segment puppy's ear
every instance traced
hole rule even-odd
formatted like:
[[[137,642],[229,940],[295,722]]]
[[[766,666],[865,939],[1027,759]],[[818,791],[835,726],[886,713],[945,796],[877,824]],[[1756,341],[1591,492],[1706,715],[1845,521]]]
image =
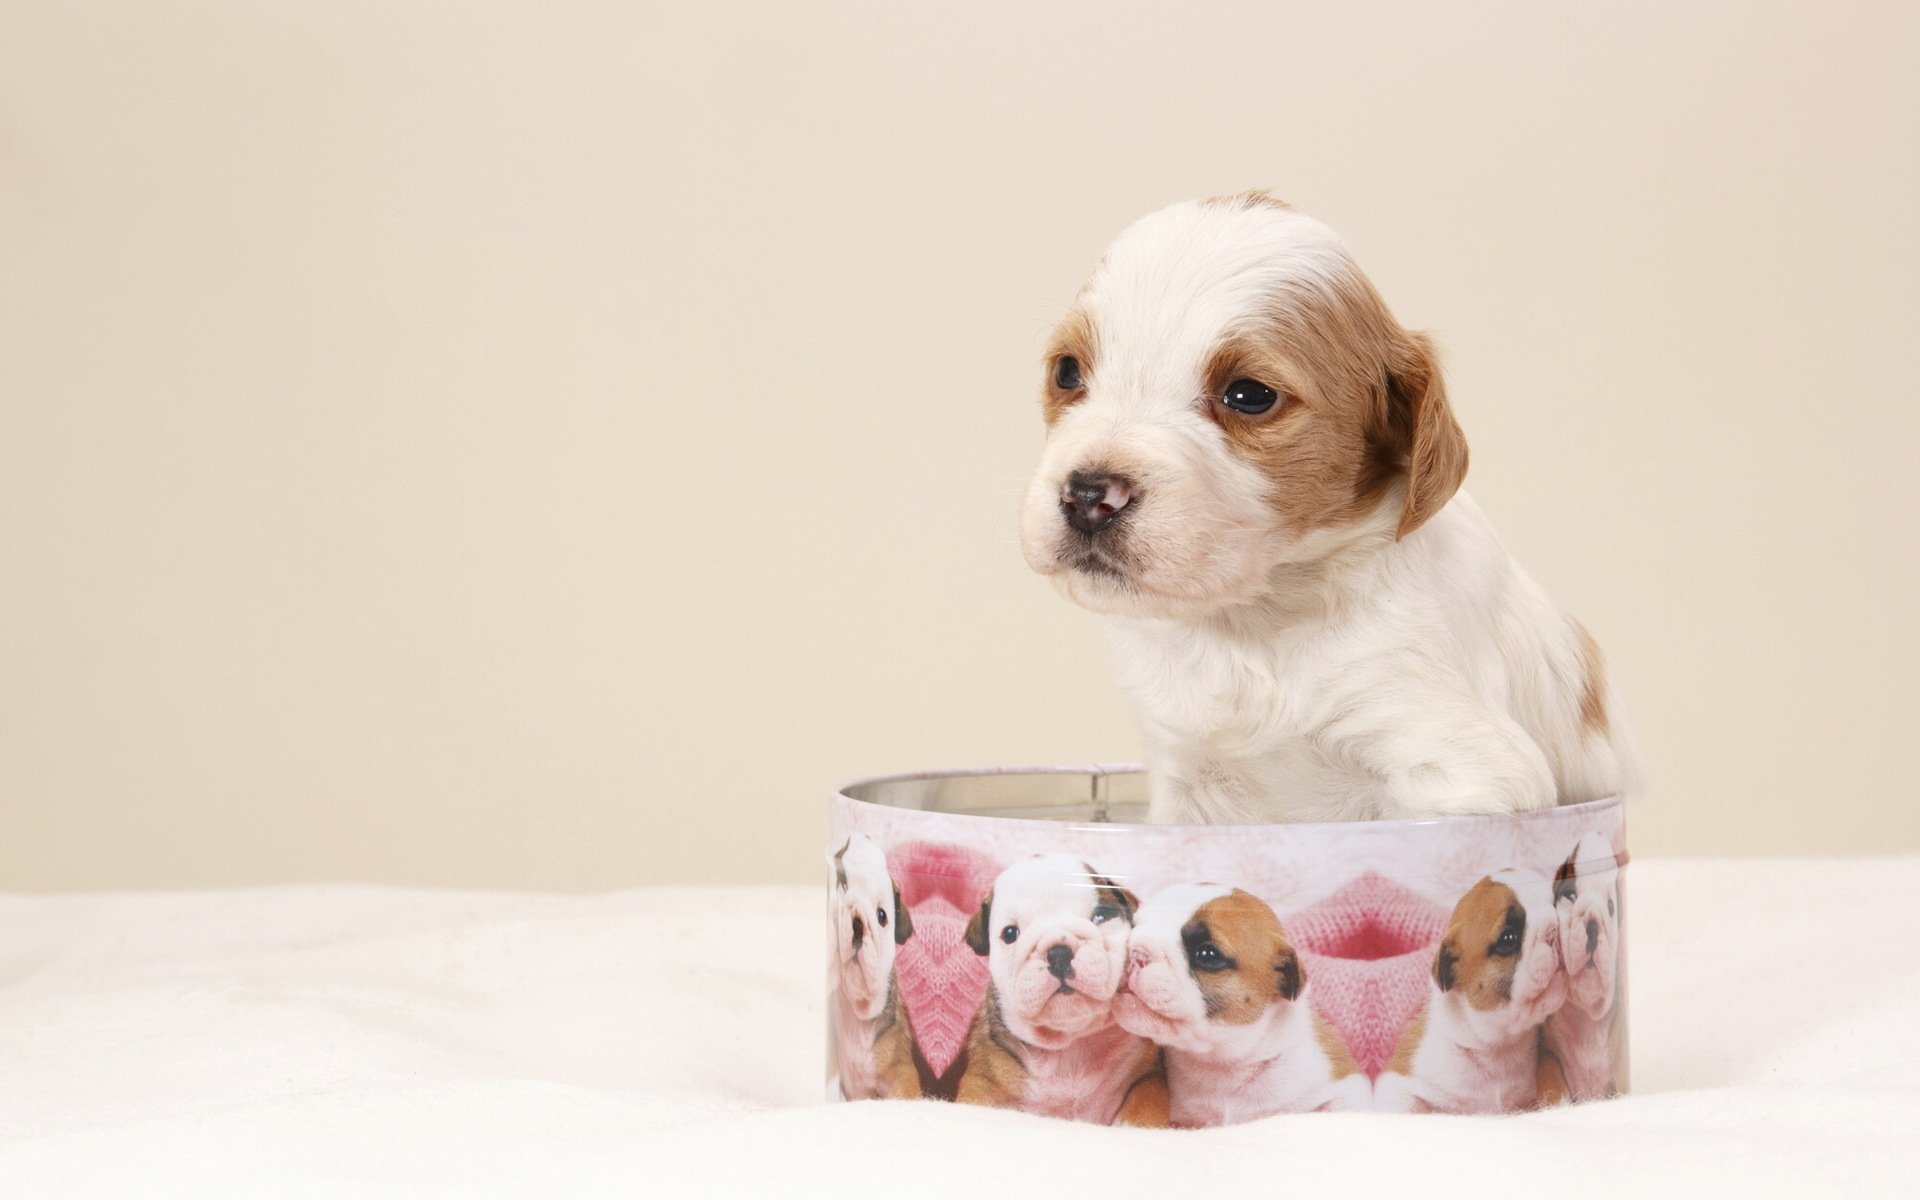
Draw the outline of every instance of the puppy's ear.
[[[839,850],[834,853],[832,857],[834,868],[836,886],[843,889],[848,885],[848,879],[844,862],[844,857],[850,847],[850,836]]]
[[[892,886],[894,926],[894,940],[896,945],[905,943],[912,936],[912,927],[911,918],[908,910],[902,901],[899,887],[896,883]]]
[[[964,941],[977,955],[984,956],[988,955],[990,950],[988,923],[993,894],[990,890],[982,899],[980,907],[970,920],[965,930]]]
[[[1563,900],[1573,900],[1577,894],[1577,875],[1576,860],[1579,852],[1577,844],[1574,850],[1565,862],[1558,867],[1553,878],[1552,895],[1555,904]]]
[[[1088,871],[1102,899],[1114,904],[1121,908],[1130,925],[1139,906],[1138,900],[1134,893],[1114,883],[1110,878]]]
[[[1468,445],[1448,403],[1433,343],[1425,334],[1410,334],[1401,348],[1401,361],[1392,367],[1388,382],[1389,418],[1407,439],[1406,494],[1395,538],[1404,538],[1439,511],[1460,487],[1468,468]]]
[[[1441,992],[1450,991],[1455,985],[1455,972],[1458,960],[1458,953],[1450,940],[1442,942],[1437,955],[1434,970],[1434,978]]]
[[[1282,941],[1274,964],[1278,983],[1277,992],[1280,997],[1290,1001],[1297,999],[1306,982],[1304,969],[1295,950],[1288,944]]]

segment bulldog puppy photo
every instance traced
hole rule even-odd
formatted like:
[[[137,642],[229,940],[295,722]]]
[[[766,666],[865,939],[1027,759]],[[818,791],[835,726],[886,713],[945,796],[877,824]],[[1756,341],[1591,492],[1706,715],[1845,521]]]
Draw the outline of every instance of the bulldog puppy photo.
[[[1019,861],[1000,873],[964,932],[966,944],[989,961],[989,987],[967,1035],[965,1068],[958,1083],[957,1100],[1102,1123],[1164,1126],[1168,1119],[1166,1085],[1157,1048],[1114,1022],[1114,998],[1124,979],[1136,898],[1069,854],[1044,854]]]
[[[1626,1085],[1624,1032],[1617,1014],[1620,945],[1619,866],[1609,839],[1591,834],[1583,838],[1554,877],[1553,891],[1560,927],[1560,950],[1568,980],[1566,1004],[1548,1019],[1543,1031],[1546,1048],[1558,1063],[1568,1095],[1577,1101],[1616,1095]]]
[[[834,856],[834,888],[830,902],[835,934],[835,953],[831,1007],[839,1053],[837,1087],[846,1099],[915,1098],[922,1096],[920,1073],[915,1060],[910,1025],[901,1002],[894,971],[897,948],[912,936],[912,924],[879,845],[866,834],[853,834]]]
[[[1375,1086],[1374,1108],[1384,1111],[1497,1112],[1529,1107],[1561,1098],[1541,1093],[1541,1027],[1566,999],[1567,979],[1560,951],[1561,925],[1548,880],[1537,872],[1513,867],[1480,880],[1458,901],[1436,955],[1430,996],[1423,1012],[1409,1027]]]
[[[1265,902],[1240,889],[1207,884],[1182,884],[1157,892],[1135,914],[1125,986],[1114,1006],[1120,1026],[1163,1047],[1172,1125],[1198,1127],[1247,1121],[1274,1113],[1370,1108],[1371,1082],[1357,1067],[1337,1032],[1311,1009],[1303,966],[1277,915]]]
[[[1045,449],[1022,503],[1020,533],[1026,561],[1075,603],[1106,617],[1113,658],[1145,730],[1151,819],[1158,822],[1326,821],[1515,812],[1638,792],[1642,771],[1619,698],[1594,639],[1510,558],[1488,518],[1461,488],[1469,457],[1431,340],[1402,327],[1334,231],[1261,191],[1176,205],[1136,221],[1112,244],[1054,333],[1044,364]]]

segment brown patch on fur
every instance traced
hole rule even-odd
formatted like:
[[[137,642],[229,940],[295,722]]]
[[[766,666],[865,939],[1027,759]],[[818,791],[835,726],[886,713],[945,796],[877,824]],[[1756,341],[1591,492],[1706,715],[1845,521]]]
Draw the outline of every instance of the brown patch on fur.
[[[1049,427],[1069,408],[1086,396],[1085,382],[1094,369],[1098,347],[1097,330],[1085,310],[1076,306],[1058,324],[1053,331],[1044,357],[1045,373],[1042,398],[1044,420]],[[1062,357],[1072,357],[1078,362],[1083,386],[1071,389],[1061,389],[1056,382],[1056,365]]]
[[[1497,1008],[1509,1001],[1520,954],[1497,955],[1492,948],[1508,924],[1517,920],[1524,944],[1525,912],[1511,888],[1487,877],[1474,884],[1456,905],[1436,958],[1435,979],[1442,992],[1458,990],[1472,1007],[1482,1010]]]
[[[1273,909],[1245,891],[1237,889],[1200,906],[1181,933],[1189,951],[1202,942],[1215,945],[1230,963],[1225,969],[1211,971],[1190,967],[1209,1014],[1227,1024],[1247,1024],[1257,1019],[1276,999],[1291,1000],[1298,996],[1305,981],[1299,959]]]
[[[1568,1101],[1570,1093],[1563,1068],[1558,1059],[1546,1045],[1542,1036],[1535,1073],[1536,1091],[1535,1107],[1542,1108],[1558,1105]]]
[[[1583,726],[1591,732],[1603,736],[1609,731],[1610,721],[1605,705],[1604,660],[1601,650],[1596,641],[1584,626],[1575,621],[1583,667],[1583,683],[1580,702],[1580,715]]]
[[[1384,1066],[1382,1071],[1406,1075],[1411,1075],[1413,1058],[1424,1038],[1429,1013],[1424,1007],[1403,1031],[1392,1054]]]
[[[1142,1049],[1148,1064],[1144,1072],[1129,1089],[1114,1119],[1113,1124],[1153,1128],[1166,1128],[1171,1126],[1171,1108],[1170,1093],[1162,1056],[1158,1048],[1143,1042]]]
[[[913,928],[910,914],[903,902],[898,884],[892,885],[892,899],[894,918],[894,940],[896,945],[904,944],[912,936]]]
[[[1120,886],[1107,877],[1094,873],[1089,865],[1087,872],[1095,885],[1099,901],[1110,903],[1122,909],[1125,918],[1130,926],[1139,906],[1138,900],[1134,893]]]
[[[1552,894],[1556,904],[1563,899],[1571,900],[1577,896],[1577,867],[1578,845],[1565,861],[1555,871]]]
[[[1394,366],[1389,388],[1390,408],[1397,422],[1411,430],[1406,462],[1407,487],[1396,538],[1404,538],[1440,510],[1459,488],[1467,472],[1469,456],[1466,440],[1452,413],[1445,392],[1433,344],[1425,334],[1409,334],[1399,363]]]
[[[1351,263],[1334,280],[1277,295],[1257,318],[1229,334],[1209,358],[1203,377],[1208,409],[1240,455],[1259,467],[1271,484],[1270,505],[1297,532],[1349,524],[1373,511],[1396,480],[1404,479],[1406,489],[1395,537],[1404,537],[1430,518],[1457,490],[1467,469],[1466,443],[1447,402],[1431,339],[1402,329],[1367,278]],[[1228,409],[1219,400],[1228,383],[1241,377],[1256,380],[1282,393],[1282,400],[1266,413],[1248,415]]]
[[[1004,1024],[995,990],[991,987],[969,1030],[963,1056],[965,1064],[952,1095],[957,1102],[999,1107],[1020,1107],[1025,1099],[1031,1076],[1024,1062],[1025,1053],[1047,1053],[1026,1048]],[[1160,1049],[1144,1039],[1134,1039],[1128,1073],[1134,1078],[1117,1111],[1113,1123],[1164,1128],[1170,1123],[1170,1101]]]
[[[995,990],[989,986],[986,998],[969,1029],[965,1053],[967,1065],[959,1080],[955,1095],[956,1101],[997,1107],[1017,1104],[1027,1088],[1029,1074],[1020,1056],[1017,1040],[1002,1022]]]
[[[874,1058],[881,1095],[888,1098],[921,1098],[924,1094],[921,1063],[911,1028],[894,982],[890,979],[888,1001],[881,1018],[873,1047]]]
[[[983,897],[979,908],[969,921],[963,935],[963,940],[976,954],[984,957],[990,953],[990,946],[988,925],[993,895],[991,889]]]
[[[1316,1039],[1330,1062],[1334,1080],[1360,1073],[1360,1068],[1338,1031],[1325,1019],[1315,1013],[1314,1018]]]

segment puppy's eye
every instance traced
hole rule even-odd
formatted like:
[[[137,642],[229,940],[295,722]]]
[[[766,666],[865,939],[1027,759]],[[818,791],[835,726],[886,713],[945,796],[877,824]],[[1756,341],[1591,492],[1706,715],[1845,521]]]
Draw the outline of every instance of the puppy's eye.
[[[1609,916],[1613,916],[1615,911],[1613,898],[1609,895],[1607,903]]]
[[[876,921],[879,926],[884,928],[888,923],[888,918],[886,910],[883,907],[876,910]]]
[[[1229,961],[1216,945],[1206,943],[1190,950],[1190,961],[1195,968],[1204,971],[1217,971],[1225,969],[1229,966]]]
[[[1222,401],[1228,407],[1239,412],[1251,414],[1263,413],[1272,408],[1279,398],[1279,393],[1273,388],[1254,380],[1241,378],[1231,381],[1222,392]]]
[[[1110,904],[1100,904],[1094,909],[1091,916],[1092,922],[1097,925],[1119,917],[1123,916],[1123,910],[1117,906]]]
[[[1517,953],[1520,947],[1520,931],[1512,927],[1508,927],[1502,931],[1498,938],[1491,948],[1491,953],[1497,956],[1510,956]]]
[[[1012,944],[1019,938],[1019,929],[1017,925],[1009,924],[1002,929],[1000,933],[1001,940],[1007,944]]]
[[[1053,379],[1055,386],[1063,390],[1071,391],[1082,386],[1081,369],[1077,359],[1071,356],[1062,355],[1054,364]]]

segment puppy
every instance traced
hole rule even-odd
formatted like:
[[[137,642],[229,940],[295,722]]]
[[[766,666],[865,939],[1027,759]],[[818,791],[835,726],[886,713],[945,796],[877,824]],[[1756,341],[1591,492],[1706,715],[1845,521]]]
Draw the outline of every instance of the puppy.
[[[1557,1062],[1568,1094],[1577,1101],[1615,1095],[1625,1083],[1625,1043],[1617,1006],[1620,947],[1619,877],[1612,845],[1604,836],[1590,835],[1582,839],[1554,878],[1555,907],[1561,929],[1560,946],[1568,981],[1566,1004],[1545,1022],[1544,1043]]]
[[[1106,616],[1121,680],[1144,724],[1153,820],[1230,822],[1415,817],[1528,810],[1637,790],[1641,771],[1621,706],[1594,641],[1507,556],[1488,520],[1460,488],[1469,457],[1429,339],[1402,328],[1332,230],[1261,192],[1177,205],[1138,221],[1113,244],[1050,339],[1043,396],[1047,443],[1021,509],[1025,559],[1075,602]]]
[[[877,843],[864,834],[853,834],[834,856],[835,874],[832,913],[836,935],[832,1013],[838,1057],[838,1086],[844,1099],[917,1098],[923,1093],[914,1053],[910,1026],[900,1000],[894,970],[897,948],[912,936],[912,923]]]
[[[1428,1006],[1409,1028],[1375,1085],[1374,1107],[1386,1111],[1497,1112],[1535,1106],[1540,1100],[1540,1028],[1566,999],[1567,981],[1560,952],[1561,927],[1547,879],[1534,872],[1510,868],[1478,881],[1458,902],[1437,952]]]
[[[1273,1113],[1370,1107],[1371,1088],[1337,1033],[1310,1008],[1307,979],[1297,954],[1272,908],[1243,890],[1203,884],[1183,884],[1158,892],[1137,912],[1131,937],[1127,981],[1114,1006],[1119,1025],[1163,1047],[1172,1124],[1195,1128],[1251,1120]]]
[[[964,932],[967,945],[989,960],[989,988],[967,1036],[966,1065],[957,1084],[957,1100],[1089,1121],[1162,1126],[1167,1123],[1166,1085],[1156,1048],[1113,1022],[1113,1000],[1126,972],[1128,939],[1136,898],[1069,855],[1053,854],[1024,859],[1001,872]]]

